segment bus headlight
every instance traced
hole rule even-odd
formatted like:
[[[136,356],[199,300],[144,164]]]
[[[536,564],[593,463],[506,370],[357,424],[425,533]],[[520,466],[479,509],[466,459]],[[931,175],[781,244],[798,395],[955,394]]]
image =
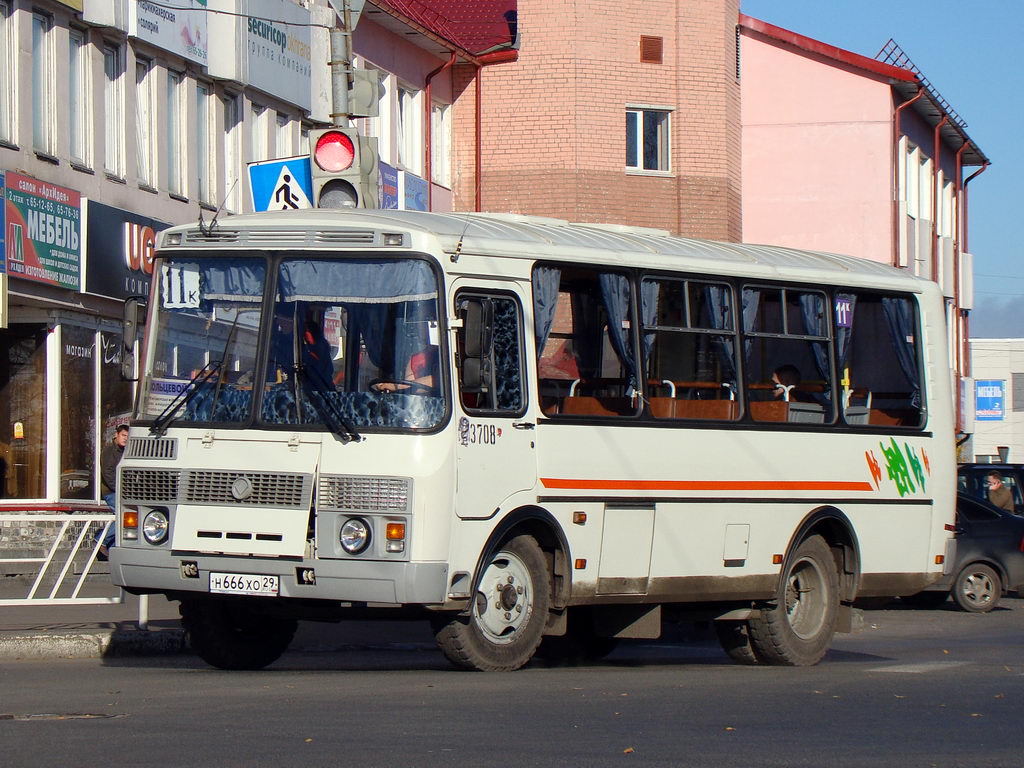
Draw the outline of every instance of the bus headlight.
[[[349,518],[341,527],[339,534],[339,542],[341,546],[347,553],[355,555],[364,551],[370,543],[370,528],[364,520],[357,518]]]
[[[163,510],[153,510],[146,515],[143,522],[143,535],[146,541],[154,546],[162,543],[166,540],[169,529],[169,523],[167,515]]]

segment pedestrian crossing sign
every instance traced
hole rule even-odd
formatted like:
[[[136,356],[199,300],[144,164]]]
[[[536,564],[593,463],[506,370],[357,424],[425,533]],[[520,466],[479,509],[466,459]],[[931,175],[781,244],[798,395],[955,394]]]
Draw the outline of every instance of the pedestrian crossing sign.
[[[275,211],[312,208],[312,184],[309,155],[249,163],[248,168],[252,205],[254,211]]]

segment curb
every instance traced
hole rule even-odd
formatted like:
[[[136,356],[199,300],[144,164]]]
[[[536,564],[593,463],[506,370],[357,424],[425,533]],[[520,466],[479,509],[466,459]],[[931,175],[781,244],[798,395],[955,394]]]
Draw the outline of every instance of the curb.
[[[153,631],[133,630],[115,630],[95,632],[52,634],[0,634],[0,659],[83,658],[95,658],[160,655],[182,653],[186,650],[185,632],[179,629]]]

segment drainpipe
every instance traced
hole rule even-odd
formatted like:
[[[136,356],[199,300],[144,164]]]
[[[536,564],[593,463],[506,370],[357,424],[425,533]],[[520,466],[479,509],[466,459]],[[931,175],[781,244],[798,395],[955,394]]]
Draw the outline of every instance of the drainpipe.
[[[962,245],[961,241],[962,185],[962,154],[969,145],[965,140],[955,155],[955,185],[957,205],[953,225],[954,246],[953,251],[953,279],[955,316],[954,341],[954,366],[959,375],[956,381],[957,430],[962,432],[963,421],[960,405],[963,395],[962,391],[964,350],[963,346],[964,332],[963,334],[964,313],[960,305],[960,296],[961,286],[960,277]]]
[[[898,267],[900,250],[899,233],[899,205],[898,195],[899,191],[898,184],[899,172],[898,165],[902,159],[899,154],[899,149],[901,134],[901,113],[903,109],[911,105],[925,95],[925,89],[919,85],[917,94],[913,97],[899,105],[894,109],[892,150],[894,193],[892,207],[892,266]]]
[[[518,50],[508,49],[478,56],[476,68],[475,113],[474,200],[474,210],[479,213],[482,209],[482,186],[481,182],[482,166],[482,71],[484,66],[503,63],[517,62],[518,58]]]
[[[425,175],[428,185],[428,211],[432,211],[432,115],[432,81],[435,76],[447,70],[455,63],[457,56],[456,52],[452,50],[449,60],[426,75],[425,82]]]
[[[933,281],[939,284],[938,263],[939,227],[940,220],[941,192],[938,182],[939,178],[941,154],[941,129],[949,120],[949,116],[945,114],[934,129],[933,174],[933,232],[931,254],[931,270]]]
[[[979,169],[965,180],[963,186],[963,233],[962,237],[963,243],[962,251],[969,252],[968,237],[969,230],[968,211],[968,191],[967,186],[973,179],[985,171],[991,165],[987,160]],[[967,364],[966,367],[965,375],[972,375],[972,368],[970,356],[967,354],[969,342],[969,315],[964,317],[964,327],[963,348],[962,353]]]

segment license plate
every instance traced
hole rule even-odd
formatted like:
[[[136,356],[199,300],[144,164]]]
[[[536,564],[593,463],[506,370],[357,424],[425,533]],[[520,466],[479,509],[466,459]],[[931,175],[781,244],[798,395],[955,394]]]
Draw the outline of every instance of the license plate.
[[[275,575],[259,575],[210,572],[209,591],[213,593],[260,596],[277,596],[279,592],[279,577]]]

